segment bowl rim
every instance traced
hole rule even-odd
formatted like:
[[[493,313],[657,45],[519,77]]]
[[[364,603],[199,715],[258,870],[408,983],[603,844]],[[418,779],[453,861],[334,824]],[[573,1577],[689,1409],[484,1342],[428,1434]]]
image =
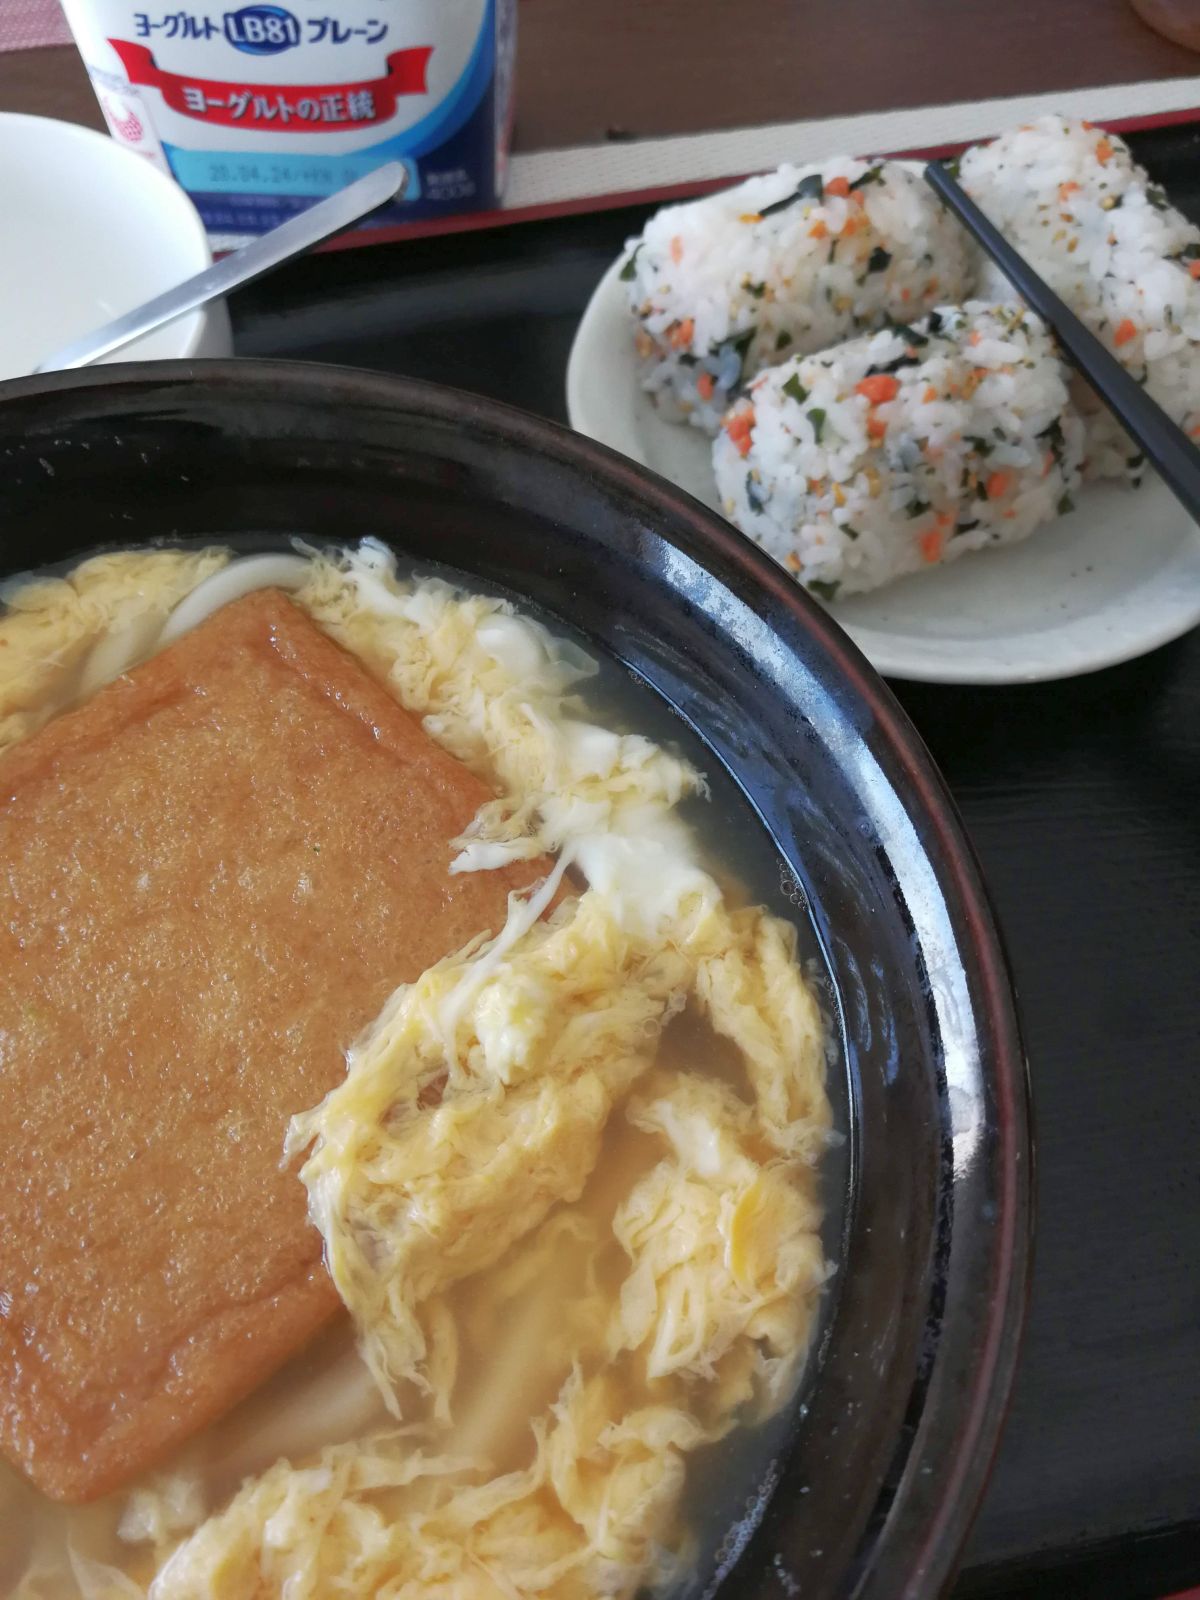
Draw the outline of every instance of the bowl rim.
[[[60,118],[21,112],[0,110],[0,142],[7,128],[26,128],[44,148],[46,139],[59,140],[77,157],[80,151],[90,152],[86,172],[75,174],[77,181],[92,175],[102,182],[101,164],[114,160],[125,163],[128,171],[138,170],[145,175],[137,180],[156,194],[155,233],[186,230],[188,245],[195,247],[197,273],[213,263],[213,250],[206,227],[186,190],[144,155],[127,148],[109,133]],[[152,359],[159,361],[194,359],[203,344],[215,311],[210,303],[177,318],[177,327],[186,333],[182,348],[174,355]],[[117,364],[133,365],[138,363],[104,363],[107,371]],[[127,222],[123,209],[117,214]]]
[[[938,853],[925,852],[939,884],[947,887],[947,915],[970,965],[981,1072],[996,1095],[996,1138],[981,1159],[996,1177],[997,1214],[967,1216],[972,1250],[989,1257],[988,1293],[973,1304],[948,1300],[937,1317],[936,1348],[919,1418],[895,1447],[900,1469],[863,1533],[843,1591],[862,1600],[923,1600],[948,1586],[987,1483],[1011,1394],[1027,1308],[1031,1272],[1034,1196],[1030,1085],[1010,967],[979,862],[949,790],[920,735],[887,685],[832,616],[808,597],[774,561],[718,514],[648,469],[569,427],[489,398],[440,384],[357,368],[311,362],[245,359],[138,361],[0,382],[0,410],[10,404],[96,389],[162,394],[198,382],[241,398],[286,399],[323,408],[340,401],[426,415],[552,460],[640,506],[659,535],[676,545],[683,529],[703,549],[706,568],[719,582],[748,584],[811,638],[873,719],[879,740],[908,784],[933,831]]]

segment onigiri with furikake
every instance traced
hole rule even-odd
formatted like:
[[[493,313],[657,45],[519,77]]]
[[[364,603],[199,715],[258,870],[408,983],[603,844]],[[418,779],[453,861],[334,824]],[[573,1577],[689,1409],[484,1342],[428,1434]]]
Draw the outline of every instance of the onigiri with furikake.
[[[729,411],[712,453],[723,508],[734,521],[822,599],[871,588],[975,550],[1026,538],[1040,525],[1070,508],[1083,456],[1083,426],[1070,407],[1066,376],[1045,326],[1023,307],[970,304],[939,309],[913,325],[896,326],[762,372]]]
[[[1174,208],[1117,135],[1078,119],[1047,115],[966,151],[960,161],[960,182],[1016,248],[1177,424],[1194,437],[1200,436],[1200,229]],[[1126,475],[1136,481],[1145,467],[1141,451],[1080,378],[1072,386],[1088,427],[1087,470],[1090,476]],[[986,294],[1014,298],[1013,292],[995,268],[985,270]]]
[[[762,368],[883,326],[889,318],[913,319],[940,303],[962,299],[970,288],[972,265],[966,236],[915,171],[901,163],[839,157],[811,167],[785,166],[709,197],[660,210],[630,244],[621,273],[635,320],[640,382],[666,420],[687,421],[713,435],[736,391]]]

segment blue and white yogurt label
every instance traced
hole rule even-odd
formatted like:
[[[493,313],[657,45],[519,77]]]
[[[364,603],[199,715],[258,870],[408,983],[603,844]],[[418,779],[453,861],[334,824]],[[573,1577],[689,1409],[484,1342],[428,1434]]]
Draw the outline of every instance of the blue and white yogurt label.
[[[489,208],[498,203],[506,157],[515,27],[515,0],[304,0],[235,6],[152,4],[150,0],[63,0],[113,136],[170,171],[189,192],[212,234],[237,236],[262,232],[387,160],[403,160],[411,177],[405,198],[372,218],[367,227]]]

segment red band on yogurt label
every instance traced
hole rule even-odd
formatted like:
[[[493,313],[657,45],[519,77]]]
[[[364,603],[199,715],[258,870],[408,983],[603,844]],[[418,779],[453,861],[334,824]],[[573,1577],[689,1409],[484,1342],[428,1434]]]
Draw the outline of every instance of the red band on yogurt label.
[[[158,67],[150,48],[112,37],[107,41],[118,55],[132,84],[158,89],[168,107],[184,115],[216,125],[307,132],[388,121],[394,115],[398,97],[427,94],[426,71],[433,46],[407,48],[388,55],[384,77],[353,82],[291,86],[211,80],[167,72]]]

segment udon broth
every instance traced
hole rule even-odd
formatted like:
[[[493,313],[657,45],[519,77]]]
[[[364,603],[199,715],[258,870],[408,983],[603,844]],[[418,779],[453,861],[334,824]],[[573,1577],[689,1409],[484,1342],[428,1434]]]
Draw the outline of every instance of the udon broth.
[[[338,1276],[343,1237],[368,1226],[346,1180],[328,1166],[305,1182],[349,1314],[254,1393],[137,1482],[90,1505],[54,1504],[0,1460],[0,1591],[26,1599],[281,1593],[268,1518],[281,1501],[256,1503],[253,1490],[272,1470],[286,1472],[291,1505],[307,1493],[298,1474],[347,1470],[362,1442],[379,1440],[391,1477],[345,1492],[324,1537],[361,1549],[364,1505],[385,1528],[405,1527],[357,1592],[376,1593],[385,1570],[397,1595],[571,1597],[690,1586],[729,1550],[725,1532],[751,1505],[800,1378],[839,1221],[839,1151],[824,1155],[830,1115],[825,1095],[785,1123],[769,1109],[768,1065],[748,1054],[747,1040],[770,1024],[786,1042],[787,1006],[775,1014],[766,983],[753,1024],[721,1008],[719,973],[731,957],[713,945],[677,996],[660,1005],[646,1064],[613,1090],[595,1161],[577,1199],[564,1193],[492,1261],[447,1281],[417,1307],[428,1347],[418,1363],[379,1381],[397,1339],[378,1344],[362,1289],[362,1261]],[[609,833],[685,851],[687,872],[712,881],[716,916],[730,926],[751,906],[784,934],[768,960],[788,959],[789,1004],[831,1010],[802,893],[738,790],[671,711],[614,663],[600,657],[597,670],[538,702],[545,715],[643,739],[667,761],[704,773],[704,791],[624,812],[613,802]],[[587,884],[606,910],[628,905],[631,877],[612,872],[607,903],[597,886],[613,859],[572,821],[553,830],[544,783],[529,826],[569,867],[549,923],[567,919]],[[123,617],[119,643],[110,628],[30,707],[28,738],[45,716],[86,701],[104,679],[158,647],[150,625]],[[399,576],[378,551],[340,566],[338,601],[297,599],[352,654],[360,635],[346,622],[345,593],[375,605],[375,623],[426,581]],[[454,1029],[476,993],[542,935],[526,915],[464,964],[449,1012]],[[161,1569],[176,1545],[227,1523],[244,1499],[247,1511],[228,1543],[249,1539],[254,1555],[241,1567],[207,1559]],[[457,754],[464,743],[445,704],[427,702],[369,649],[363,662]],[[556,647],[537,629],[496,646],[520,684],[530,637],[553,659]],[[706,1313],[722,1324],[681,1354],[691,1334],[664,1334],[664,1316],[702,1323]],[[406,600],[405,637],[446,624]],[[707,1189],[719,1238],[710,1258],[697,1203]],[[318,1162],[329,1127],[301,1128],[307,1160]],[[287,1594],[320,1595],[331,1574],[310,1570]],[[547,1558],[524,1568],[505,1552],[530,1550],[544,1538]],[[487,771],[497,790],[515,792],[514,764]],[[396,1465],[417,1456],[432,1464],[406,1483]],[[678,1215],[664,1219],[673,1172],[681,1183]],[[457,605],[435,580],[428,606]],[[351,1077],[370,1053],[360,1041],[348,1059]],[[489,1508],[478,1495],[500,1482],[509,1486]],[[794,1262],[785,1294],[776,1285],[782,1259]],[[500,852],[514,844],[503,824],[491,836]],[[648,894],[668,892],[639,862]],[[578,666],[579,642],[568,641],[560,659]],[[471,1549],[456,1571],[449,1549]],[[743,959],[760,960],[753,933]],[[501,1212],[524,1203],[514,1189]],[[450,1344],[458,1356],[437,1374]]]

